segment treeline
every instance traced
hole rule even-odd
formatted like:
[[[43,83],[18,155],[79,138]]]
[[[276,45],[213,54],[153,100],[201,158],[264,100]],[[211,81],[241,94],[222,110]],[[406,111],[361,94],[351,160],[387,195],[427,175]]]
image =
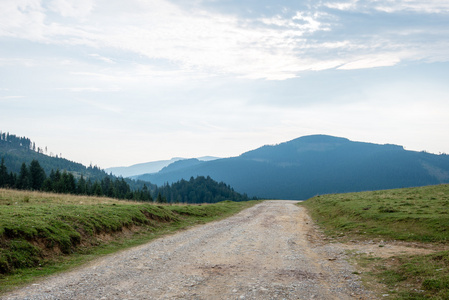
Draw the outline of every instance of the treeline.
[[[56,170],[52,170],[48,176],[37,160],[32,160],[28,167],[25,163],[22,163],[19,173],[8,172],[2,157],[0,167],[0,188],[8,188],[24,190],[42,191],[67,194],[71,194],[95,196],[103,196],[120,199],[140,201],[148,201],[162,203],[214,203],[227,200],[236,201],[245,201],[249,200],[246,194],[242,195],[236,192],[228,185],[222,182],[218,183],[209,177],[200,176],[196,178],[191,177],[189,181],[183,180],[177,182],[170,185],[166,184],[160,187],[144,183],[142,188],[134,189],[122,178],[107,176],[99,180],[86,179],[83,175],[75,177],[71,172]]]
[[[29,138],[23,137],[19,137],[12,134],[6,133],[4,133],[0,131],[0,141],[2,141],[7,142],[13,146],[18,147],[23,147],[27,149],[30,149],[35,151],[35,143],[32,142]]]
[[[52,170],[48,177],[37,160],[33,160],[28,166],[23,162],[19,173],[8,172],[7,168],[2,157],[0,168],[0,188],[11,188],[15,189],[40,191],[81,195],[104,196],[120,199],[134,200],[139,201],[153,201],[150,189],[144,184],[142,189],[135,190],[131,190],[130,185],[122,178],[111,178],[107,176],[100,180],[85,179],[82,174],[78,179],[71,173],[66,171]]]
[[[43,148],[36,147],[35,142],[33,142],[29,139],[30,138],[17,136],[8,132],[5,133],[0,131],[0,141],[7,143],[11,146],[17,148],[22,148],[27,150],[31,150],[41,154],[45,153]],[[45,152],[47,152],[47,147],[45,147]],[[58,157],[58,155],[55,156]]]
[[[246,194],[243,195],[234,191],[230,186],[222,182],[219,183],[209,177],[199,176],[196,178],[191,177],[189,181],[183,179],[170,185],[166,184],[164,186],[156,188],[155,193],[158,197],[162,197],[162,201],[166,201],[172,203],[213,203],[227,200],[236,201],[248,201],[249,199]]]
[[[47,146],[44,150],[38,147],[36,148],[35,143],[25,137],[21,137],[8,133],[4,133],[0,131],[0,157],[4,159],[4,163],[10,172],[19,174],[22,168],[23,163],[29,165],[34,160],[39,161],[40,165],[44,170],[47,175],[56,170],[64,170],[78,178],[82,175],[86,178],[90,178],[93,183],[96,181],[101,182],[105,177],[109,177],[110,180],[114,181],[118,178],[107,173],[99,167],[91,165],[87,167],[79,163],[68,160],[57,155],[55,157],[50,151],[50,155],[46,155],[47,151]],[[132,180],[128,178],[123,179],[130,187],[132,191],[144,189],[145,184],[149,190],[153,190],[156,186],[141,180]]]

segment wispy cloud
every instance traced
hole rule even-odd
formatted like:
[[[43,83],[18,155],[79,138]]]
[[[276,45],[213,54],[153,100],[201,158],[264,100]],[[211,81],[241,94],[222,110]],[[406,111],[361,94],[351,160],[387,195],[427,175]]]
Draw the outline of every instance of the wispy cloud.
[[[23,98],[26,96],[0,96],[0,99],[4,100],[17,99]]]
[[[94,0],[79,0],[75,1],[67,0],[50,0],[48,4],[48,8],[64,17],[83,18],[88,16],[92,11],[94,7]]]
[[[442,14],[440,13],[449,14],[449,2],[444,0],[429,0],[425,1],[419,0],[399,0],[401,1],[384,0],[374,4],[374,8],[381,11],[392,13],[399,11],[407,11],[429,13],[435,13]]]
[[[108,64],[126,64],[125,56],[131,56],[129,64],[139,65],[165,64],[188,72],[192,71],[212,75],[230,74],[241,78],[281,80],[297,77],[301,72],[311,70],[368,68],[394,65],[406,60],[449,60],[449,54],[443,54],[449,43],[441,43],[442,37],[447,35],[443,26],[430,37],[423,32],[409,30],[406,34],[403,28],[384,28],[382,16],[365,28],[359,27],[353,28],[337,11],[350,11],[355,14],[370,14],[381,11],[391,13],[409,10],[418,13],[447,14],[449,10],[448,1],[388,0],[371,1],[363,0],[341,1],[328,1],[306,10],[285,10],[272,15],[251,19],[205,10],[187,10],[166,0],[157,0],[146,2],[131,0],[125,3],[102,0],[84,0],[80,1],[56,0],[45,2],[37,0],[3,0],[0,5],[0,19],[4,20],[0,26],[0,35],[59,45],[74,45],[88,48],[89,57]],[[110,49],[113,55],[105,55],[96,49]],[[107,14],[99,8],[108,8]],[[425,39],[426,48],[421,47]]]
[[[358,0],[351,0],[353,1],[345,2],[326,2],[322,5],[324,6],[332,9],[343,10],[354,10],[357,8],[357,4]]]
[[[84,92],[115,92],[120,91],[120,88],[114,87],[109,88],[99,87],[71,87],[69,88],[57,88],[54,90],[65,90],[67,91],[79,93]]]
[[[355,60],[338,67],[338,69],[346,70],[361,69],[380,67],[393,66],[400,62],[400,58],[393,54],[385,54],[381,55],[377,54],[375,55],[369,56],[362,58],[358,58]]]
[[[345,11],[376,11],[380,11],[390,13],[405,11],[423,13],[432,13],[444,14],[449,13],[449,3],[444,0],[429,0],[425,1],[419,0],[378,0],[374,1],[370,0],[353,0],[349,1],[332,1],[324,2],[322,5],[329,8]]]
[[[93,54],[89,54],[89,56],[96,59],[110,64],[114,64],[115,62],[115,61],[107,57],[102,56],[98,54],[94,54],[96,53]]]

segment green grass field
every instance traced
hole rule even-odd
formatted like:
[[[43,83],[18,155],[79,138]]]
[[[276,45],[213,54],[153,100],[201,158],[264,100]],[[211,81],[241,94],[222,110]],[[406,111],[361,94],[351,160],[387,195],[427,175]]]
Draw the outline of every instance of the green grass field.
[[[449,185],[439,185],[414,188],[380,191],[317,196],[304,202],[304,206],[308,208],[314,218],[326,229],[328,234],[336,236],[344,229],[345,234],[351,235],[388,238],[398,240],[428,242],[449,242]]]
[[[36,278],[73,267],[101,255],[146,242],[156,237],[193,225],[224,218],[256,203],[256,201],[244,202],[233,202],[227,201],[214,204],[200,205],[157,205],[149,203],[122,201],[107,198],[53,194],[0,189],[0,292],[17,285],[28,282]]]
[[[367,192],[317,196],[301,203],[311,214],[315,221],[324,229],[325,233],[339,241],[356,240],[398,240],[424,244],[435,249],[447,248],[449,244],[449,184],[423,187]],[[386,286],[384,293],[390,295],[385,299],[449,299],[449,251],[435,251],[435,254],[410,256],[402,255],[391,258],[359,257],[362,263],[369,266],[371,271],[365,274],[365,281],[375,279]]]

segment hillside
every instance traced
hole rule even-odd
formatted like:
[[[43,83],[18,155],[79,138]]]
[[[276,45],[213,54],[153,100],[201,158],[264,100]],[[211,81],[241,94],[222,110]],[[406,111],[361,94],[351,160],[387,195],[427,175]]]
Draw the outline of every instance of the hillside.
[[[239,201],[248,201],[248,197],[235,192],[230,186],[222,182],[217,182],[209,177],[202,177],[192,178],[188,181],[182,180],[170,185],[165,183],[159,187],[148,182],[126,178],[118,178],[103,171],[96,167],[87,167],[61,158],[44,155],[39,148],[37,150],[29,138],[0,133],[0,188],[10,188],[24,190],[31,190],[70,194],[105,196],[114,198],[141,201],[155,201],[161,203],[167,202],[172,203],[215,203],[226,200]],[[200,163],[198,159],[180,160],[178,164],[172,164],[168,171]],[[30,159],[31,163],[27,163]]]
[[[77,181],[82,175],[86,181],[96,182],[110,182],[125,181],[131,191],[141,190],[145,187],[154,190],[156,186],[150,183],[139,180],[124,179],[109,175],[103,170],[97,167],[91,165],[87,167],[79,163],[68,160],[61,157],[45,154],[43,149],[35,147],[35,143],[26,137],[19,137],[13,134],[5,133],[0,132],[0,161],[2,158],[7,171],[15,174],[19,174],[23,163],[29,166],[33,160],[38,161],[40,166],[44,171],[46,176],[50,177],[53,171],[60,170],[61,172],[65,171],[73,176]]]
[[[171,183],[183,179],[188,179],[193,176],[209,176],[215,180],[225,182],[233,187],[237,192],[259,197],[290,199],[306,199],[319,194],[350,192],[420,186],[449,182],[449,155],[437,155],[424,152],[407,151],[401,146],[388,144],[384,145],[351,141],[345,138],[322,135],[313,135],[298,138],[278,145],[266,146],[244,153],[237,157],[222,159],[211,161],[190,163],[184,167],[180,167],[181,161],[177,163],[176,168],[169,166],[164,170],[154,174],[145,174],[136,178],[158,184]]]
[[[65,170],[76,175],[82,175],[87,178],[100,180],[106,176],[107,176],[106,172],[95,166],[91,166],[87,167],[81,164],[57,156],[50,156],[43,153],[44,151],[39,148],[35,149],[34,143],[29,138],[23,137],[18,137],[12,134],[2,133],[0,139],[0,159],[3,158],[5,165],[10,172],[19,173],[21,168],[22,163],[29,165],[32,160],[38,160],[46,174],[50,174],[52,170]]]

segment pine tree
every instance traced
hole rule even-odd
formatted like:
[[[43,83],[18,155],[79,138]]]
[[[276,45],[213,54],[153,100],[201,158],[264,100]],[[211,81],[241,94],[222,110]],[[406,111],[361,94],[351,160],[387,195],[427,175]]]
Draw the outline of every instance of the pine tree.
[[[163,201],[161,193],[159,192],[157,196],[156,202],[158,203],[162,203]]]
[[[46,176],[45,172],[37,160],[33,160],[30,165],[30,169],[29,167],[30,172],[31,184],[31,188],[34,190],[41,190],[43,186],[43,184],[46,178]]]
[[[1,159],[0,170],[0,187],[5,187],[7,185],[8,177],[7,169],[4,163],[4,158]]]
[[[94,181],[96,182],[94,183],[92,188],[93,192],[93,195],[99,196],[103,196],[103,193],[102,188],[99,182],[98,181]]]
[[[48,192],[52,192],[53,190],[53,184],[51,178],[52,177],[47,177],[43,183],[42,188],[42,190]]]
[[[31,187],[31,180],[29,171],[25,163],[22,163],[22,164],[18,179],[17,178],[17,183],[16,185],[18,189],[24,189],[22,190],[30,189]]]
[[[62,184],[61,185],[63,189],[62,192],[64,193],[68,193],[72,194],[76,193],[76,183],[73,174],[68,172],[64,171],[61,177]]]
[[[17,188],[17,175],[15,173],[11,172],[10,173],[8,177],[8,182],[6,184],[8,187],[13,188]]]
[[[64,193],[65,188],[61,173],[60,172],[58,168],[53,174],[52,183],[53,192],[60,193]],[[50,176],[51,177],[52,173]]]
[[[85,180],[82,174],[81,176],[77,183],[77,194],[84,195],[88,194],[87,193],[87,185]]]

